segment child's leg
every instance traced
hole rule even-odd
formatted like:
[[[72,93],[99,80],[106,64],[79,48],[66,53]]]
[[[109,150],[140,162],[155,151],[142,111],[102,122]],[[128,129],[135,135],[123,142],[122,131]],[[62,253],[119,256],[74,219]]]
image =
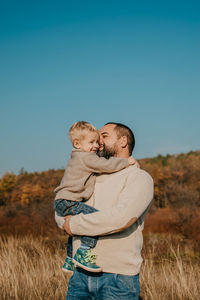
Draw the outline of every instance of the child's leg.
[[[71,258],[72,258],[72,254],[73,256],[72,251],[72,236],[70,236],[68,237],[67,248],[67,256]]]
[[[99,211],[93,207],[86,204],[82,202],[77,202],[75,205],[68,210],[68,214],[71,215],[76,215],[81,213],[86,214],[88,214]],[[94,248],[96,245],[98,238],[99,237],[82,236],[81,239],[81,248],[86,249]]]
[[[54,207],[57,215],[63,217],[68,215],[68,210],[73,207],[76,203],[75,201],[72,201],[64,199],[59,199],[54,201]],[[67,247],[67,257],[72,259],[72,237],[70,237],[68,238]]]
[[[54,201],[54,208],[56,212],[56,213],[58,216],[65,217],[65,216],[69,215],[68,210],[74,206],[74,205],[78,203],[75,201],[68,200],[64,199],[59,199]],[[73,214],[71,213],[70,213],[71,215]]]
[[[84,236],[85,237],[81,237],[81,245],[78,249],[75,255],[73,260],[75,264],[76,265],[88,271],[93,272],[100,272],[103,270],[97,265],[96,264],[96,255],[92,254],[90,248],[92,248],[96,246],[97,240],[98,237],[94,237]],[[69,214],[72,213],[72,215],[83,213],[84,214],[91,214],[89,213],[97,212],[98,210],[81,202],[79,202],[67,211]]]
[[[89,214],[98,211],[98,210],[93,207],[86,204],[82,202],[73,201],[64,199],[57,199],[59,200],[55,200],[54,205],[55,210],[57,214],[58,215],[63,217],[69,215],[76,215],[81,213],[85,214]],[[81,247],[85,249],[87,249],[94,248],[96,245],[98,237],[94,237],[86,236],[88,237],[83,236],[82,238],[81,236]],[[67,255],[71,257],[71,252],[72,246],[68,245],[70,246],[67,249],[68,254]]]
[[[100,267],[96,265],[95,261],[96,259],[95,255],[91,253],[90,248],[91,247],[95,247],[95,246],[97,242],[97,237],[82,237],[81,240],[81,246],[77,251],[75,255],[73,260],[75,264],[83,268],[88,271],[95,272],[101,272],[101,268]],[[77,215],[81,213],[86,214],[92,213],[98,211],[98,210],[90,206],[85,204],[86,203],[72,201],[68,200],[61,199],[55,201],[55,209],[57,214],[62,216],[71,215]],[[67,258],[63,267],[63,270],[68,269],[69,271],[69,260],[71,260],[71,257],[67,256]],[[67,255],[70,255],[70,251],[69,249],[69,254]],[[69,246],[70,248],[70,244],[68,244]]]
[[[57,215],[64,218],[64,217],[68,215],[68,211],[72,206],[76,204],[76,203],[77,202],[64,199],[59,199],[54,201],[54,207]],[[69,236],[67,244],[67,256],[64,263],[62,267],[62,270],[65,272],[70,272],[70,273],[74,271],[74,266],[72,254],[72,238],[73,237]]]
[[[63,271],[69,273],[70,271],[70,273],[74,271],[74,266],[72,254],[72,237],[70,236],[68,237],[67,248],[67,256],[63,265],[62,268]]]

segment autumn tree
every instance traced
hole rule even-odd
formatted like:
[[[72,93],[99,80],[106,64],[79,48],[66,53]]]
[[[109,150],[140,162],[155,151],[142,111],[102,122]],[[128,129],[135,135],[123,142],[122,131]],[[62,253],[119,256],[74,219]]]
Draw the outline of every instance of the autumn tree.
[[[8,172],[6,172],[0,180],[0,205],[5,205],[9,204],[10,200],[10,196],[13,189],[14,189],[16,182],[16,175],[12,173]]]

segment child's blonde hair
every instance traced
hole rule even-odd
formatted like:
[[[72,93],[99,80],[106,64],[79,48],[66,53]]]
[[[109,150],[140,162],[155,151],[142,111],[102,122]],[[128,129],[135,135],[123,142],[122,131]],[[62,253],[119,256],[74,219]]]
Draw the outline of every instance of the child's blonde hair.
[[[73,146],[74,144],[75,139],[80,140],[84,138],[88,132],[95,132],[99,135],[98,129],[96,127],[89,123],[85,121],[79,121],[75,123],[74,123],[69,130],[68,134],[70,139],[72,143]]]

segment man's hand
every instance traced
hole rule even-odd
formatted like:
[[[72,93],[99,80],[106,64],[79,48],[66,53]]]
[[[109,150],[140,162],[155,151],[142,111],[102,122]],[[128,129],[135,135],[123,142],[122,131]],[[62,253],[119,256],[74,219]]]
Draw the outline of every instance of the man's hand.
[[[70,224],[69,223],[72,216],[71,215],[64,217],[65,221],[65,223],[63,224],[63,228],[68,234],[72,236],[72,233],[70,228]]]

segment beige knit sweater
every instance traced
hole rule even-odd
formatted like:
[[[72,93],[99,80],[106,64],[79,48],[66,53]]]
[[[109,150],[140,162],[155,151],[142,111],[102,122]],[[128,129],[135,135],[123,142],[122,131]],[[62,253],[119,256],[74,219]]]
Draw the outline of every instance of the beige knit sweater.
[[[77,201],[88,200],[91,196],[94,190],[95,180],[96,178],[95,173],[111,173],[116,172],[125,168],[129,165],[128,158],[121,158],[113,157],[106,159],[102,157],[98,157],[95,153],[91,152],[85,152],[81,150],[77,149],[72,150],[71,158],[68,163],[63,177],[60,185],[55,189],[56,195],[55,200],[60,199],[64,199],[68,200]]]
[[[142,233],[145,217],[151,203],[153,196],[153,181],[150,175],[145,171],[139,168],[134,165],[115,173],[108,175],[106,174],[97,176],[94,193],[86,204],[91,205],[101,211],[86,215],[81,214],[72,217],[70,221],[70,226],[71,230],[74,235],[81,235],[100,236],[96,246],[92,251],[97,255],[97,264],[101,266],[104,272],[128,275],[135,275],[139,273],[142,261],[141,252],[143,241]],[[79,237],[74,237],[73,248],[75,252],[80,243]]]

